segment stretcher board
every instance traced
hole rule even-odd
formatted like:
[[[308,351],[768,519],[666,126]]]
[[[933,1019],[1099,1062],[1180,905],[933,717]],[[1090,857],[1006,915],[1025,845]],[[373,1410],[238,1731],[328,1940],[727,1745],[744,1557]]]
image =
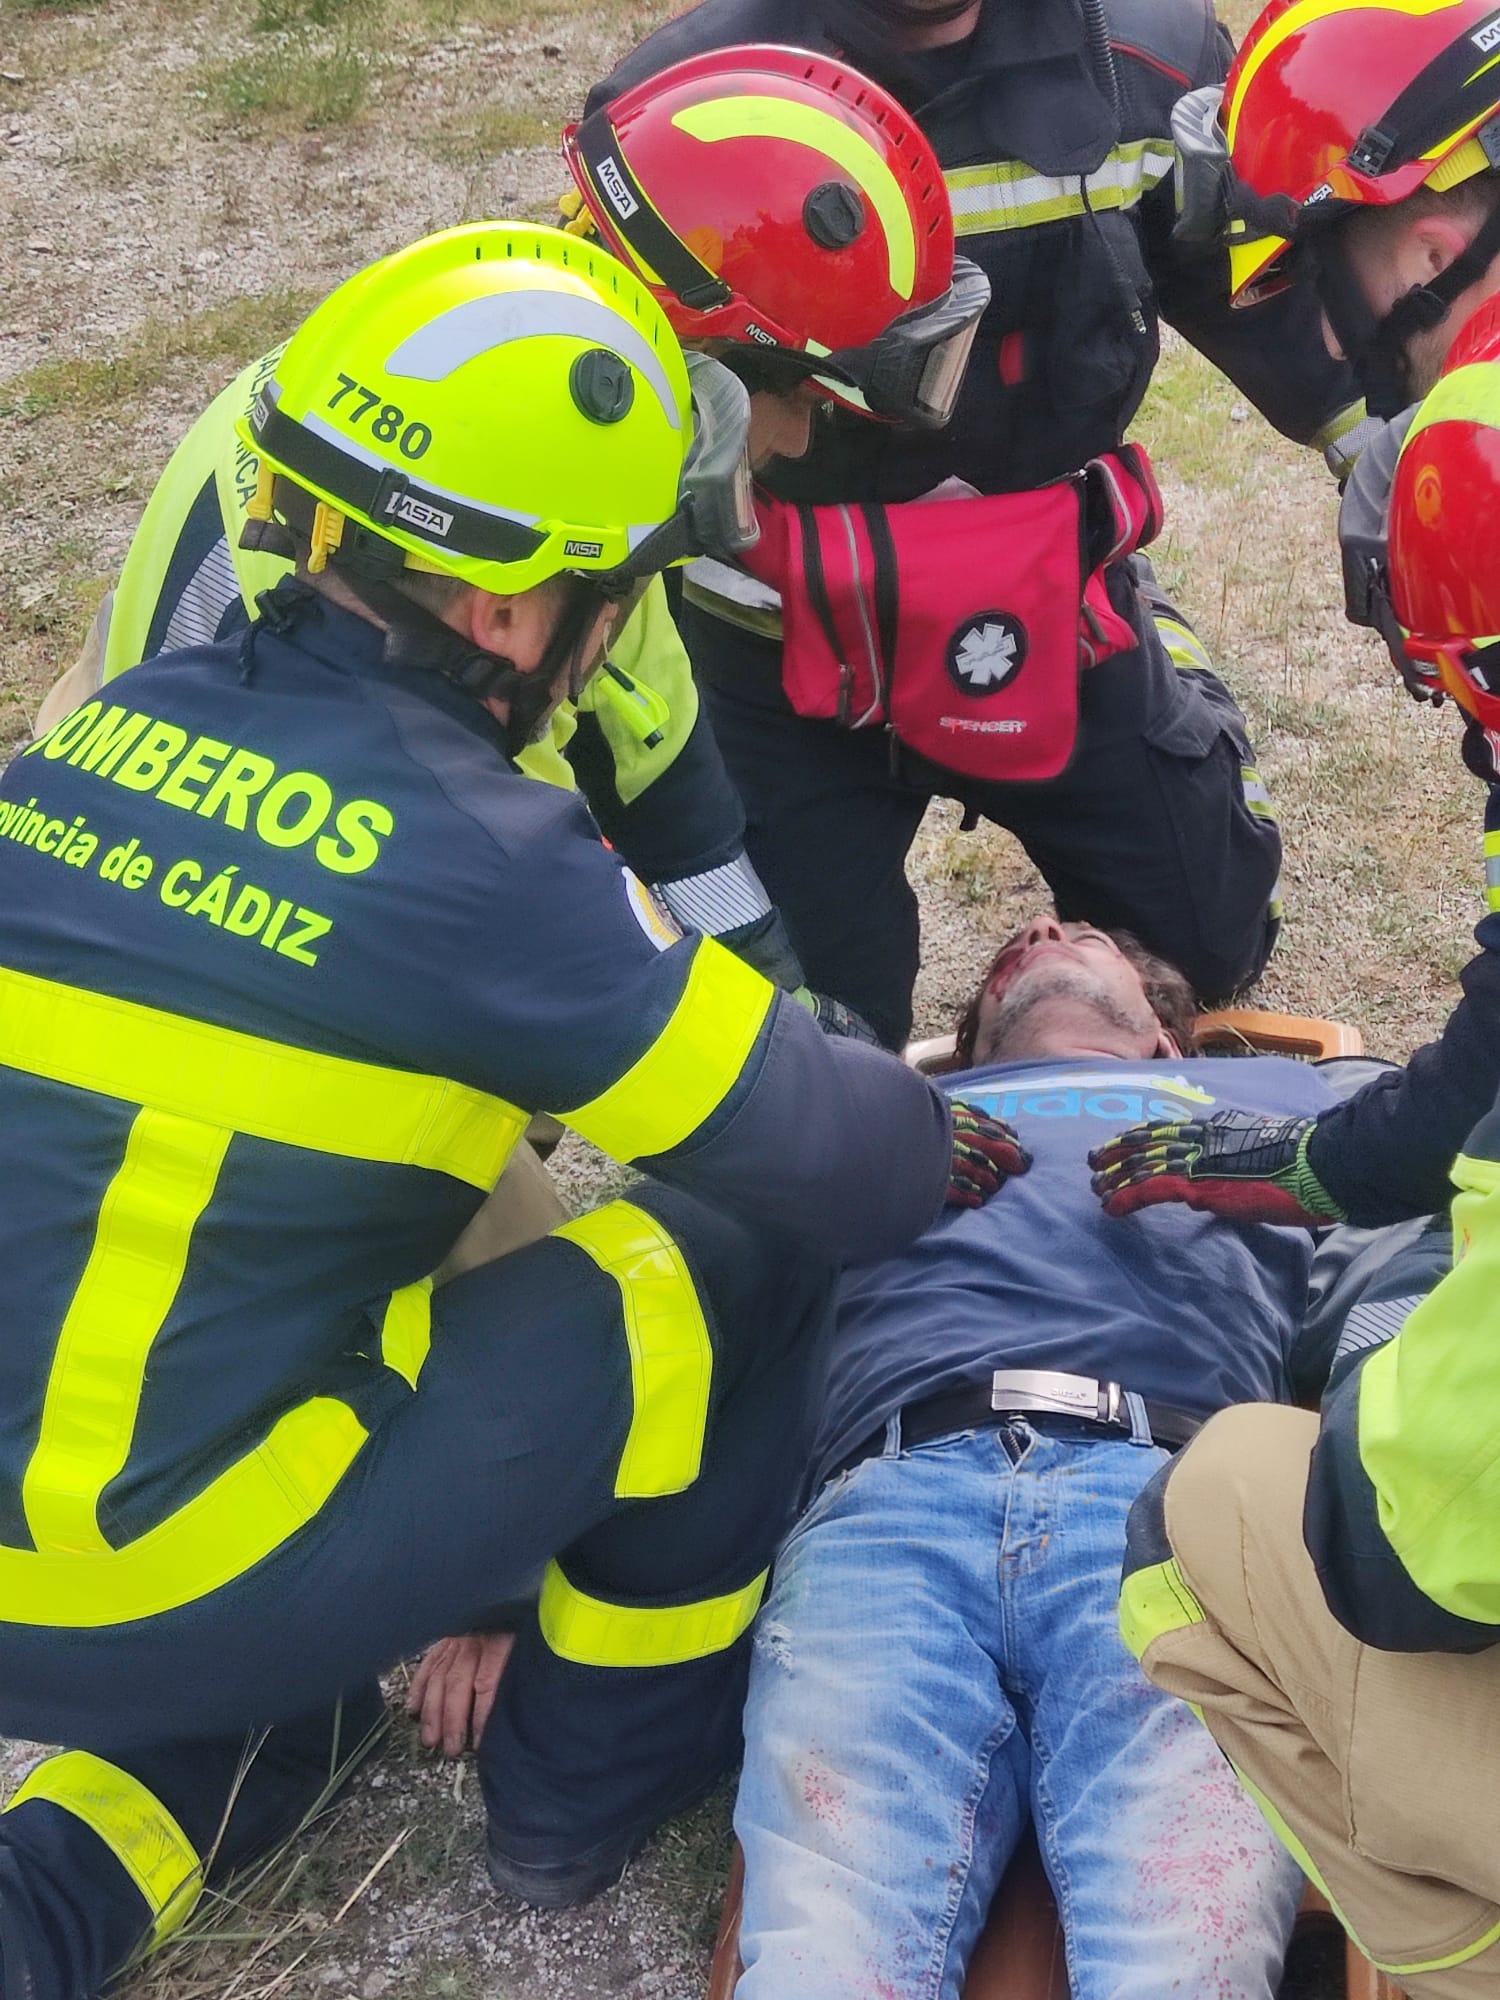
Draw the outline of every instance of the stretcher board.
[[[1007,1872],[971,1959],[964,1987],[964,2000],[1069,2000],[1062,1930],[1034,1838],[1028,1837]],[[736,1842],[722,1910],[705,2000],[731,2000],[740,1972],[738,1945],[743,1903],[744,1872],[742,1852]],[[1346,1947],[1345,2000],[1404,2000],[1403,1992],[1367,1961],[1350,1941]],[[1303,1898],[1302,1911],[1329,1911],[1326,1901],[1309,1885]]]
[[[1362,1055],[1364,1047],[1361,1031],[1347,1024],[1307,1016],[1250,1008],[1230,1007],[1205,1013],[1197,1019],[1198,1046],[1203,1053],[1230,1054],[1238,1053],[1281,1054],[1308,1061]],[[953,1066],[956,1038],[950,1034],[913,1041],[904,1050],[905,1061],[925,1074],[937,1076]]]

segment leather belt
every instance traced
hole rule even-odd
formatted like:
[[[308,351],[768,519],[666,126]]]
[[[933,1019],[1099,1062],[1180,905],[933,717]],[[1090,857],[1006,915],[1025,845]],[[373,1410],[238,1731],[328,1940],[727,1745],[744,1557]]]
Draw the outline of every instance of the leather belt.
[[[1142,1446],[1158,1446],[1173,1452],[1187,1444],[1207,1419],[1182,1409],[1144,1398],[1116,1383],[1049,1370],[997,1370],[988,1385],[969,1385],[906,1405],[898,1412],[902,1447],[916,1446],[956,1432],[999,1426],[1012,1416],[1040,1417],[1078,1426],[1083,1432],[1116,1436]],[[841,1471],[885,1449],[886,1427],[883,1423],[848,1454],[837,1469]]]

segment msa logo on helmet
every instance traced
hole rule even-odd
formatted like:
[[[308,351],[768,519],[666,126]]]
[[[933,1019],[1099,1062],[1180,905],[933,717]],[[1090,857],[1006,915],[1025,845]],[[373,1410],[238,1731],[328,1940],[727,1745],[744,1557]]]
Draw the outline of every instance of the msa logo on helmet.
[[[622,219],[627,219],[638,211],[639,203],[631,193],[618,164],[613,156],[604,156],[599,160],[596,170],[597,179],[611,205]]]
[[[777,347],[781,344],[775,337],[753,322],[746,322],[745,333],[754,341],[769,347]]]
[[[1500,16],[1480,27],[1470,38],[1472,45],[1482,52],[1490,52],[1500,45]]]
[[[455,517],[452,513],[406,493],[396,492],[388,498],[384,511],[387,517],[398,520],[419,534],[438,540],[446,540],[452,531]]]
[[[596,541],[569,539],[564,546],[564,556],[582,559],[596,559],[602,557],[604,550],[603,542]]]

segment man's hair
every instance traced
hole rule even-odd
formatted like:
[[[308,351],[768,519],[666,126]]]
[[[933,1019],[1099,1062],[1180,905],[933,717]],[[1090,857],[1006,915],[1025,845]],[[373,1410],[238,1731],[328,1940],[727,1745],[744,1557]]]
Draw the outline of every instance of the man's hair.
[[[438,618],[444,618],[451,607],[471,586],[458,576],[406,567],[389,579],[392,588]],[[285,522],[299,567],[307,565],[311,552],[311,533],[317,497],[286,476],[277,474],[274,485],[274,504],[277,512]]]
[[[1160,1024],[1184,1054],[1191,1054],[1196,1045],[1197,1003],[1190,983],[1178,969],[1146,948],[1131,932],[1115,929],[1104,932],[1139,974],[1147,1001]],[[963,1068],[972,1062],[983,995],[1004,954],[1014,942],[1015,933],[1001,944],[958,1022],[956,1032],[956,1065]]]

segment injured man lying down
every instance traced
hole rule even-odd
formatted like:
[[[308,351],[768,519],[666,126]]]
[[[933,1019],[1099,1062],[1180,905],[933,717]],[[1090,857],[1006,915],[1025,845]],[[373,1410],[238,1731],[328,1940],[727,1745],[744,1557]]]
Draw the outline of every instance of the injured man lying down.
[[[1128,939],[1048,919],[1029,925],[1000,952],[959,1033],[960,1070],[939,1082],[1016,1127],[1032,1164],[984,1208],[950,1211],[902,1257],[845,1274],[808,1506],[781,1552],[755,1638],[736,1826],[747,1862],[738,2000],[826,2000],[833,1994],[955,1999],[995,1890],[1030,1821],[1061,1910],[1074,2000],[1160,2000],[1168,1994],[1272,2000],[1301,1881],[1190,1709],[1148,1686],[1119,1639],[1117,1601],[1129,1506],[1167,1454],[1223,1405],[1290,1398],[1291,1350],[1306,1307],[1314,1240],[1301,1230],[1234,1224],[1172,1204],[1111,1221],[1091,1191],[1088,1154],[1128,1125],[1228,1110],[1302,1117],[1335,1099],[1317,1069],[1277,1057],[1194,1058],[1186,983]]]

